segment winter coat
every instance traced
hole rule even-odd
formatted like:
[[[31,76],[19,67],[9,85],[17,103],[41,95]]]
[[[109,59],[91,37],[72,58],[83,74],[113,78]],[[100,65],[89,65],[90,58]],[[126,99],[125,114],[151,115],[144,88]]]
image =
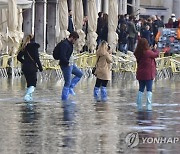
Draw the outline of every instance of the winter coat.
[[[141,37],[147,39],[147,40],[150,46],[151,44],[152,46],[152,42],[151,39],[152,35],[150,31],[151,30],[146,30],[146,29],[142,31],[142,33]]]
[[[131,38],[135,38],[138,33],[138,31],[137,31],[134,23],[133,22],[129,22],[128,25],[128,29],[129,37]]]
[[[139,57],[136,57],[137,61],[137,69],[136,76],[137,80],[153,80],[155,78],[156,74],[156,65],[155,58],[157,58],[159,54],[160,53],[156,50],[152,51],[153,50],[147,50],[142,56],[138,58]]]
[[[23,71],[28,72],[26,71],[31,72],[37,72],[38,68],[41,72],[43,70],[39,57],[38,48],[41,46],[37,43],[33,42],[32,43],[28,43],[24,50],[20,51],[18,54],[17,58],[22,64],[22,71],[25,72]],[[32,60],[31,58],[32,56]]]
[[[97,65],[95,73],[97,78],[103,80],[111,80],[111,76],[110,63],[112,63],[112,55],[107,52],[103,55],[103,54],[98,53],[98,50],[96,54],[97,56]],[[99,57],[99,61],[98,59]]]
[[[108,24],[105,24],[102,28],[102,30],[100,36],[101,40],[103,40],[107,41],[108,39]]]
[[[118,40],[119,44],[127,44],[128,40],[128,32],[124,30],[121,30],[119,34],[118,32],[118,37],[119,39]]]
[[[65,39],[62,43],[60,47],[59,45],[60,50],[59,48],[60,52],[59,51],[60,55],[60,59],[59,64],[61,66],[68,66],[69,64],[69,60],[73,52],[73,44],[67,39]]]

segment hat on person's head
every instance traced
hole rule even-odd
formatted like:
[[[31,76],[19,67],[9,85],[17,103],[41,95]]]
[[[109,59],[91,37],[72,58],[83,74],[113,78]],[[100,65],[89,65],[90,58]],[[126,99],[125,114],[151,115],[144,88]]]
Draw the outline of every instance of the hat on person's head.
[[[171,17],[175,17],[175,16],[174,12],[172,15],[171,13]]]

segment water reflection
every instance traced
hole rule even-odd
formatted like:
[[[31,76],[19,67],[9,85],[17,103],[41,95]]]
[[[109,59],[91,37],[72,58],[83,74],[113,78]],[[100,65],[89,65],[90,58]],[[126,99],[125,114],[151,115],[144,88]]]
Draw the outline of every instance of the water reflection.
[[[142,112],[137,112],[137,124],[145,126],[151,126],[153,122],[153,112],[151,111],[140,111]]]
[[[66,154],[72,153],[75,152],[74,150],[76,146],[76,138],[77,140],[76,133],[76,123],[75,118],[76,114],[75,116],[76,110],[76,102],[72,100],[66,100],[68,101],[64,101],[62,102],[63,114],[63,126],[65,127],[64,132],[63,139],[62,137],[63,146],[62,144],[63,148],[63,153]]]
[[[37,151],[41,151],[41,145],[38,144],[42,142],[42,139],[40,135],[40,131],[39,124],[38,125],[40,118],[40,112],[39,114],[36,110],[36,104],[34,103],[30,103],[24,103],[21,107],[21,111],[20,111],[22,119],[20,125],[20,138],[21,148],[20,153],[34,153]]]
[[[156,119],[153,116],[154,113],[151,111],[141,111],[143,112],[138,112],[137,115],[137,121],[138,125],[142,126],[144,129],[138,132],[139,138],[140,139],[139,143],[137,147],[137,151],[138,149],[139,153],[143,153],[146,152],[147,154],[158,153],[158,145],[156,144],[150,144],[144,143],[144,140],[142,139],[154,138],[159,137],[154,133],[156,132],[152,131],[153,127],[151,126],[155,125],[155,123]],[[145,149],[149,149],[148,151]]]
[[[180,106],[179,101],[180,95],[179,82],[170,80],[162,81],[158,81],[154,84],[153,107],[153,112],[136,112],[136,94],[138,86],[138,82],[129,80],[127,81],[117,79],[108,85],[108,96],[109,98],[107,103],[98,102],[94,102],[93,96],[93,78],[85,79],[81,80],[80,84],[76,87],[77,95],[67,102],[61,102],[60,97],[60,93],[63,83],[62,81],[50,80],[43,80],[38,83],[36,90],[34,93],[34,100],[37,102],[29,103],[22,102],[25,89],[24,78],[13,79],[0,79],[0,87],[2,87],[0,91],[0,150],[2,154],[21,153],[31,153],[54,154],[58,153],[69,154],[110,154],[121,153],[146,154],[148,153],[153,154],[160,153],[164,154],[169,153],[179,153],[180,148],[179,143],[175,144],[143,144],[142,139],[136,147],[132,148],[128,148],[124,139],[129,132],[138,132],[140,137],[141,138],[165,136],[169,136],[180,137],[180,117],[179,112]]]
[[[35,102],[28,102],[23,104],[26,104],[22,106],[21,109],[22,116],[20,117],[22,117],[22,121],[20,122],[25,123],[32,123],[36,120],[38,120],[38,116],[39,116],[37,112],[36,111],[36,107],[34,103]]]

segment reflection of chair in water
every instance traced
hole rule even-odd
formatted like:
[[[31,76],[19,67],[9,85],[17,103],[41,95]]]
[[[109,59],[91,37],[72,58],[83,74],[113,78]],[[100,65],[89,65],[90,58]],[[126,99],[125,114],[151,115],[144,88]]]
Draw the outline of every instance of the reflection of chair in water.
[[[0,73],[2,77],[8,77],[7,70],[7,69],[9,65],[8,66],[8,61],[10,56],[8,55],[4,55],[0,57]]]

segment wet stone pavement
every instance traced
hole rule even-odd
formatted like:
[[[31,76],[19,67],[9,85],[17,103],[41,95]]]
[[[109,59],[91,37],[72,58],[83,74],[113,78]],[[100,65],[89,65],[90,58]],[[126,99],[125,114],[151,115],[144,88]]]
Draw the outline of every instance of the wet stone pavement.
[[[36,90],[34,93],[34,102],[30,103],[26,103],[22,101],[26,85],[23,77],[12,79],[0,78],[0,153],[3,154],[117,154],[121,153],[134,154],[180,154],[180,82],[175,80],[166,79],[155,82],[153,86],[153,112],[145,112],[137,113],[135,103],[138,86],[137,81],[116,79],[111,82],[108,86],[108,101],[105,103],[94,101],[92,95],[95,78],[83,78],[76,88],[76,96],[71,98],[66,102],[60,101],[60,95],[63,83],[63,80],[50,79],[52,80],[39,79]]]

